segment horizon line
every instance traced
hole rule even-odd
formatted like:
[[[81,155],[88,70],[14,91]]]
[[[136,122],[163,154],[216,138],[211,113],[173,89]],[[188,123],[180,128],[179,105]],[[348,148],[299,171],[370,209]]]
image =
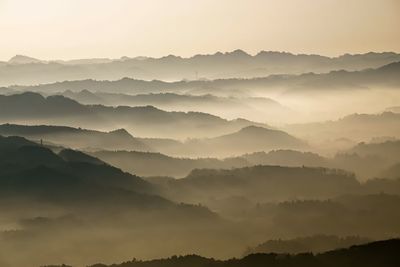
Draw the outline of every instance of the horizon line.
[[[251,57],[255,57],[262,53],[267,53],[286,54],[296,56],[318,56],[331,59],[338,58],[345,56],[351,56],[373,54],[381,54],[388,53],[399,54],[400,52],[390,51],[372,51],[356,53],[345,52],[334,56],[330,56],[316,53],[296,53],[287,51],[271,50],[260,50],[255,53],[250,53],[243,49],[237,49],[233,50],[224,52],[218,51],[211,53],[200,53],[194,54],[190,56],[182,56],[174,54],[170,54],[158,57],[154,56],[128,56],[124,55],[119,57],[88,57],[63,59],[59,58],[49,59],[43,59],[39,57],[32,56],[25,54],[16,54],[8,59],[4,60],[0,60],[0,62],[7,63],[12,59],[17,56],[28,57],[36,60],[43,61],[43,63],[48,63],[60,61],[68,62],[72,61],[81,60],[91,60],[95,59],[114,60],[133,59],[137,59],[141,58],[146,59],[161,59],[171,57],[182,59],[191,59],[200,56],[206,56],[227,55],[235,53],[242,53],[246,55]]]

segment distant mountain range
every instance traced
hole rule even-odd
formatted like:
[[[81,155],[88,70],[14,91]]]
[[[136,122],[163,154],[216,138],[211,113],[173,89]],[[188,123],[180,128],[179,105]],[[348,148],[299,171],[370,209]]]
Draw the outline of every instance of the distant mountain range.
[[[280,117],[280,119],[294,116],[295,112],[289,108],[282,105],[273,99],[264,97],[232,97],[215,96],[211,94],[197,95],[170,93],[154,93],[133,95],[120,93],[92,92],[88,90],[83,90],[78,92],[68,91],[53,94],[61,95],[75,100],[83,104],[99,104],[111,106],[125,105],[130,106],[140,106],[151,105],[164,110],[173,111],[193,111],[209,113],[226,118],[232,119],[240,117],[244,117],[253,120],[257,120],[262,117],[271,119]]]
[[[393,138],[400,137],[400,113],[386,112],[376,114],[352,114],[337,120],[314,123],[294,124],[283,127],[284,130],[288,132],[293,132],[297,135],[308,140],[312,140],[316,142],[323,140],[334,140],[340,138],[346,138],[355,140],[358,142],[364,141],[366,142],[374,138],[388,137]]]
[[[293,93],[319,89],[320,90],[339,90],[374,88],[378,89],[383,88],[397,88],[400,84],[400,59],[399,62],[395,62],[375,68],[354,71],[342,70],[333,71],[326,73],[307,73],[296,75],[273,75],[264,77],[252,78],[234,78],[224,79],[184,81],[170,82],[155,80],[149,81],[126,78],[113,81],[104,81],[87,79],[85,80],[65,81],[47,84],[30,86],[12,86],[7,88],[22,91],[33,91],[51,93],[63,92],[68,90],[75,92],[86,90],[93,92],[115,93],[138,94],[162,93],[195,94],[195,95],[210,94],[222,96],[229,96],[236,95],[245,96],[251,93],[263,93],[275,90]]]
[[[296,149],[304,149],[308,147],[306,143],[282,131],[255,126],[247,126],[233,133],[212,138],[190,139],[183,142],[175,140],[165,139],[143,138],[134,137],[123,129],[106,132],[61,126],[4,124],[0,126],[0,135],[9,136],[22,136],[33,140],[42,141],[48,145],[62,146],[72,148],[84,149],[89,151],[98,150],[123,150],[153,152],[159,152],[171,155],[191,157],[196,157],[200,156],[207,157],[213,156],[224,157],[259,151],[269,151],[273,149],[283,149],[287,148]]]
[[[392,52],[358,54],[352,55],[346,54],[342,56],[332,58],[318,55],[293,54],[284,52],[262,51],[256,55],[252,56],[241,50],[236,50],[232,52],[222,53],[218,52],[212,55],[198,55],[188,58],[184,58],[171,55],[160,58],[137,57],[135,58],[123,57],[119,59],[83,59],[67,61],[44,61],[25,56],[18,55],[6,62],[0,62],[0,86],[6,86],[16,84],[29,85],[69,80],[94,79],[99,80],[116,80],[125,77],[148,80],[180,80],[184,79],[193,80],[201,79],[250,78],[267,76],[273,74],[297,74],[309,72],[321,73],[336,70],[354,71],[369,68],[376,68],[394,62],[400,61],[400,55]]]
[[[42,124],[63,125],[75,127],[82,127],[95,129],[108,130],[124,128],[138,136],[155,137],[162,137],[182,139],[189,137],[198,137],[215,136],[236,131],[244,127],[253,126],[268,127],[267,125],[242,119],[230,120],[222,119],[221,117],[199,112],[169,112],[158,109],[152,106],[144,106],[134,107],[122,106],[114,107],[98,105],[83,105],[71,99],[61,96],[50,96],[46,98],[37,93],[26,92],[26,93],[11,95],[0,95],[0,122],[6,123],[29,124]]]
[[[42,140],[44,145],[55,151],[59,151],[66,147],[84,150],[96,157],[125,171],[142,176],[164,176],[183,177],[196,168],[206,168],[225,169],[259,165],[302,166],[336,168],[343,169],[355,173],[358,179],[363,180],[379,177],[384,178],[395,178],[400,177],[398,164],[400,140],[387,140],[365,143],[360,143],[350,148],[341,151],[332,157],[323,157],[315,153],[298,151],[302,150],[313,150],[306,143],[282,131],[252,126],[246,127],[234,133],[213,138],[191,139],[184,142],[170,139],[145,138],[135,137],[123,129],[105,132],[62,126],[2,124],[0,128],[0,135],[7,136],[22,136],[38,142]]]
[[[325,167],[334,166],[339,169],[341,166],[335,166],[330,159],[322,157],[316,154],[309,152],[303,152],[292,150],[273,150],[269,152],[256,152],[235,157],[230,157],[222,159],[212,158],[208,157],[204,158],[195,158],[173,157],[160,153],[129,151],[103,151],[88,152],[92,155],[125,171],[142,176],[168,176],[178,178],[187,176],[193,169],[224,169],[239,168],[257,165],[274,165],[296,167],[306,166],[311,167]],[[152,166],[158,166],[154,169]]]

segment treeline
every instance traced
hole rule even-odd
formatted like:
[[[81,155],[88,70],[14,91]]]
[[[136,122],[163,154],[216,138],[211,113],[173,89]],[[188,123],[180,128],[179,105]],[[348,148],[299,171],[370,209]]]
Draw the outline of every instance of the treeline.
[[[218,260],[211,258],[205,258],[197,255],[175,256],[165,259],[161,259],[145,261],[134,260],[118,264],[104,265],[106,264],[94,264],[89,267],[266,267],[327,267],[331,266],[350,267],[358,266],[369,267],[395,267],[400,266],[400,239],[390,239],[392,240],[379,241],[367,244],[352,247],[345,249],[335,250],[319,254],[305,253],[297,254],[293,255],[289,254],[277,254],[273,253],[265,254],[252,254],[240,259]],[[67,265],[60,265],[64,267]]]

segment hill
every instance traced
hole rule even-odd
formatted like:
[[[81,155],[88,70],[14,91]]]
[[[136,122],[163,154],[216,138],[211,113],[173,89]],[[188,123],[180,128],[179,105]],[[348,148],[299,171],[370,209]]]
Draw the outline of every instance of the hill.
[[[75,128],[63,126],[35,125],[26,125],[4,124],[0,126],[0,135],[7,136],[19,136],[34,140],[41,140],[45,143],[59,144],[60,145],[78,149],[107,149],[112,150],[125,149],[143,151],[149,151],[151,149],[139,140],[131,135],[124,129],[115,130],[110,132],[104,132],[79,128]]]
[[[227,120],[210,114],[197,112],[169,112],[161,110],[151,106],[130,107],[126,106],[113,107],[98,105],[83,105],[71,99],[60,96],[53,96],[45,97],[36,93],[27,92],[25,93],[5,96],[5,95],[0,96],[0,122],[7,123],[42,124],[64,125],[74,127],[80,127],[96,129],[115,129],[124,128],[138,136],[178,138],[196,137],[213,136],[237,130],[244,127],[251,125],[265,126],[266,125],[241,119],[233,120]]]
[[[355,236],[350,236],[342,238],[336,236],[324,235],[314,235],[316,236],[302,237],[286,240],[277,239],[279,240],[269,240],[257,246],[246,251],[246,255],[258,253],[272,253],[285,254],[314,253],[319,253],[337,249],[346,248],[356,245],[364,244],[370,242],[368,239]]]
[[[226,118],[233,119],[239,117],[244,117],[253,120],[257,120],[262,117],[272,119],[279,116],[280,118],[294,115],[293,111],[270,98],[264,97],[232,97],[217,96],[210,94],[205,94],[197,95],[191,94],[165,93],[149,93],[133,95],[129,94],[106,92],[99,92],[84,90],[76,92],[68,90],[60,93],[55,93],[75,100],[83,104],[98,104],[116,106],[120,105],[135,106],[144,106],[149,105],[157,107],[164,110],[173,111],[193,111],[209,113]]]
[[[293,132],[300,137],[304,138],[312,143],[319,143],[321,147],[321,142],[325,142],[328,140],[331,142],[340,138],[346,138],[351,140],[355,140],[356,143],[369,141],[374,138],[385,137],[391,137],[396,138],[400,137],[400,114],[389,112],[383,112],[385,113],[371,114],[355,114],[349,115],[337,120],[314,123],[296,124],[287,125],[282,129],[288,132]],[[351,147],[347,147],[348,150]]]
[[[241,167],[249,165],[246,160],[241,158],[230,158],[222,160],[214,158],[188,158],[172,157],[159,153],[131,151],[97,151],[95,152],[91,152],[90,154],[124,170],[141,176],[162,176],[183,177],[189,174],[194,169],[212,168],[219,169],[227,169],[235,167]],[[157,169],[153,167],[157,165]]]
[[[156,247],[155,236],[164,238],[173,231],[183,243],[178,246],[163,241],[164,250],[175,251],[183,247],[194,249],[189,243],[196,239],[202,248],[209,246],[210,239],[198,238],[204,234],[189,234],[200,225],[212,233],[216,233],[221,225],[218,216],[204,207],[184,204],[177,204],[157,195],[157,188],[139,177],[124,172],[82,152],[69,150],[64,150],[57,154],[46,148],[20,137],[0,137],[0,211],[1,215],[0,244],[2,248],[0,259],[3,266],[41,266],[47,262],[59,259],[59,255],[65,255],[84,265],[95,255],[104,255],[99,258],[108,259],[111,244],[114,257],[122,256],[128,250],[150,245]],[[154,233],[154,228],[162,220],[165,232]],[[74,257],[78,251],[82,252],[87,246],[92,249],[78,257]],[[26,249],[21,252],[14,249],[22,242]],[[160,253],[161,249],[157,249],[152,253]],[[139,233],[146,235],[137,239]],[[46,252],[52,250],[51,255]]]
[[[170,258],[154,260],[144,261],[135,260],[113,265],[97,264],[89,266],[91,267],[166,267],[177,266],[208,267],[220,267],[225,266],[246,267],[250,266],[257,267],[266,266],[279,267],[301,267],[305,266],[310,267],[338,266],[349,267],[357,266],[374,267],[396,267],[400,262],[400,258],[397,252],[400,247],[400,240],[396,239],[380,241],[354,246],[349,248],[334,250],[315,255],[310,253],[296,254],[277,254],[273,253],[265,254],[253,254],[240,259],[219,260],[206,258],[195,255],[181,256],[175,256]]]
[[[193,170],[186,178],[167,180],[165,184],[162,179],[148,179],[148,181],[160,185],[164,195],[171,199],[192,203],[203,203],[210,207],[214,207],[215,203],[219,200],[228,199],[236,197],[243,197],[255,203],[283,200],[294,197],[299,198],[327,198],[343,194],[355,192],[359,189],[359,184],[353,175],[339,170],[333,170],[321,168],[299,167],[263,166],[254,166],[227,170],[201,169]]]
[[[7,63],[12,64],[28,64],[37,63],[41,63],[44,62],[38,59],[26,56],[21,55],[17,55],[9,59]]]
[[[194,151],[193,155],[212,156],[223,157],[248,153],[259,151],[269,151],[275,149],[304,149],[308,147],[306,143],[285,132],[278,130],[255,126],[250,126],[242,128],[238,131],[233,133],[212,138],[189,140],[184,144]]]
[[[33,190],[49,187],[54,187],[50,194],[60,191],[69,190],[71,186],[84,190],[82,186],[89,182],[96,186],[105,186],[138,192],[151,192],[151,185],[140,178],[136,176],[125,173],[92,157],[76,151],[62,150],[57,154],[44,147],[20,137],[4,137],[0,136],[0,163],[2,167],[0,173],[0,181],[2,190],[7,188],[29,192],[31,185]]]

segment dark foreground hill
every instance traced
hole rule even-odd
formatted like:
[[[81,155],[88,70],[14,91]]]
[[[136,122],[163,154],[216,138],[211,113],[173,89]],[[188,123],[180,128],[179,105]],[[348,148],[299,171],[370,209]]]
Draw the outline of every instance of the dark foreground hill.
[[[96,264],[89,267],[266,267],[326,267],[330,266],[351,267],[395,267],[400,266],[400,239],[390,239],[392,240],[379,241],[363,245],[353,246],[349,248],[330,251],[325,253],[314,255],[310,253],[306,253],[293,255],[287,254],[253,254],[240,259],[218,260],[201,257],[196,255],[180,256],[176,256],[166,259],[143,261],[135,260],[118,264],[107,265],[101,264]]]
[[[204,207],[197,205],[178,204],[157,195],[154,186],[139,177],[127,173],[79,151],[65,150],[55,153],[49,149],[20,137],[0,137],[0,247],[0,267],[39,266],[57,259],[68,258],[81,266],[91,263],[94,258],[107,260],[125,257],[128,251],[151,247],[152,250],[141,251],[141,256],[164,252],[174,254],[187,249],[193,251],[210,247],[214,241],[211,237],[219,232],[221,226],[219,217]],[[161,250],[158,238],[166,240],[171,233],[182,242],[178,245],[174,242],[162,242]],[[203,238],[208,231],[214,232],[207,239]],[[202,226],[202,233],[196,232]],[[189,245],[195,240],[195,245]],[[23,246],[22,250],[16,248]]]

